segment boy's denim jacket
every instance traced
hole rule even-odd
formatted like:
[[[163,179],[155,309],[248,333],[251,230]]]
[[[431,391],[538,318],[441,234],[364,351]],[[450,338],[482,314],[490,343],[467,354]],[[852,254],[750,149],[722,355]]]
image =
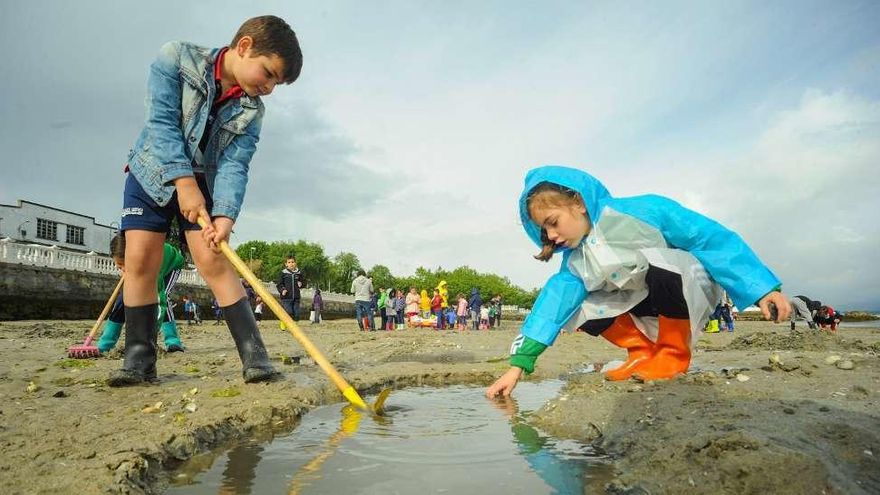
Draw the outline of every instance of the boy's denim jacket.
[[[239,214],[247,184],[249,164],[256,149],[265,108],[259,98],[245,95],[226,104],[219,110],[211,128],[206,131],[205,127],[216,93],[212,67],[220,49],[210,49],[183,42],[169,42],[164,45],[150,69],[146,102],[147,116],[145,125],[128,158],[129,169],[149,196],[161,206],[167,205],[175,191],[174,180],[182,177],[193,176],[194,172],[204,172],[213,203],[211,216],[225,216],[235,220]],[[200,153],[198,147],[204,132],[210,132],[205,151],[198,163],[194,163],[194,157]]]

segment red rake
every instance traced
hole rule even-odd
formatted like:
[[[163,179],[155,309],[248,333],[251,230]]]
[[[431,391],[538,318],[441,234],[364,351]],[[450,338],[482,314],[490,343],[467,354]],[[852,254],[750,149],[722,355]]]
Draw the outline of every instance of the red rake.
[[[82,345],[75,345],[68,348],[68,355],[70,358],[83,359],[99,357],[101,353],[97,347],[91,344],[95,338],[98,330],[112,307],[123,284],[123,277],[120,277],[119,281],[116,286],[100,315]]]

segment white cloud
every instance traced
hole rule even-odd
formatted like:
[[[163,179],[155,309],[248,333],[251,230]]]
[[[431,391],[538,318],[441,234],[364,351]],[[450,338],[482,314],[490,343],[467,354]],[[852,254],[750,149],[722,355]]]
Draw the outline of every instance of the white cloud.
[[[12,97],[0,101],[0,140],[7,158],[0,183],[0,200],[31,199],[83,212],[109,222],[118,210],[121,163],[142,122],[145,70],[162,41],[179,38],[210,45],[225,42],[237,19],[271,10],[289,20],[300,37],[306,59],[302,79],[268,97],[266,119],[235,241],[303,238],[323,243],[328,252],[355,251],[367,267],[380,262],[401,275],[423,266],[467,266],[508,276],[521,286],[539,286],[557,266],[531,260],[534,249],[519,227],[516,204],[525,171],[544,162],[586,167],[619,196],[654,192],[670,196],[739,230],[793,289],[855,304],[880,300],[869,280],[876,279],[877,211],[878,116],[876,4],[756,5],[741,3],[634,4],[469,2],[438,3],[276,2],[255,7],[236,3],[187,3],[184,9],[169,0],[160,0],[131,9],[107,1],[71,10],[63,2],[11,3],[2,7],[0,40],[29,39],[5,85]],[[74,38],[94,44],[101,38],[117,40],[95,53],[75,49]],[[180,15],[166,18],[169,7]]]
[[[880,205],[877,193],[880,188],[880,102],[844,91],[828,92],[808,89],[796,107],[780,111],[774,115],[749,146],[733,153],[712,153],[678,154],[673,161],[677,164],[653,175],[671,174],[679,180],[663,180],[665,190],[688,206],[712,216],[740,233],[781,278],[787,291],[809,295],[833,303],[875,307],[880,301],[876,288],[880,267],[877,249],[880,244],[880,224],[875,217]]]

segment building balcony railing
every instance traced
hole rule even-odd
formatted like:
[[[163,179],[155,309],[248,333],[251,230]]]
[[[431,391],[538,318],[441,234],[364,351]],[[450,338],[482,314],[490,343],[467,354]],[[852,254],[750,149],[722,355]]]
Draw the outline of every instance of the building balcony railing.
[[[111,257],[91,253],[83,253],[65,250],[56,246],[48,246],[16,242],[9,238],[1,238],[0,243],[0,263],[6,263],[36,266],[109,275],[118,275],[119,271]],[[178,279],[178,283],[193,286],[208,287],[196,269],[183,269]],[[351,295],[322,291],[322,298],[327,301],[353,303],[355,298]],[[274,283],[263,282],[267,291],[277,297],[278,293]],[[310,300],[313,296],[313,289],[302,289],[301,296],[303,300]]]

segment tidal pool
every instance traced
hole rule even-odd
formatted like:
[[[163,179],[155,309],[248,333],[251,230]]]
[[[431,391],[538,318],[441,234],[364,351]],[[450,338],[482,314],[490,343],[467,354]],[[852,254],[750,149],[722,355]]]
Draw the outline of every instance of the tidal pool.
[[[457,494],[493,494],[598,493],[611,476],[611,466],[588,446],[572,441],[554,439],[528,425],[528,415],[558,394],[562,381],[518,384],[514,400],[488,400],[483,395],[484,388],[467,386],[409,388],[393,392],[387,402],[387,416],[380,418],[364,416],[338,404],[318,408],[308,413],[294,430],[269,442],[245,441],[227,450],[199,456],[183,465],[171,475],[172,485],[165,493],[178,494],[255,493],[349,494],[353,493],[406,494],[448,493]]]

